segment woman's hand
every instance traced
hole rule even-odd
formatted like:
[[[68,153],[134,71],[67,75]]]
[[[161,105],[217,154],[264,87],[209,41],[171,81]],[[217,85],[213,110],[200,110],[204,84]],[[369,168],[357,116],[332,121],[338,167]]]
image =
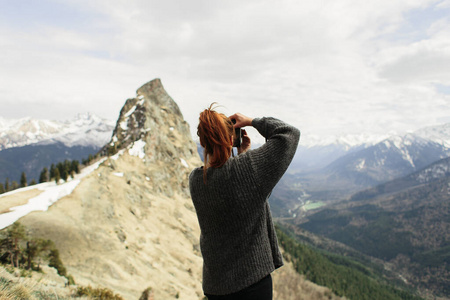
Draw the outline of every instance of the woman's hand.
[[[237,148],[238,152],[238,154],[241,154],[247,152],[251,147],[251,140],[246,131],[243,128],[242,133],[242,141],[241,146]]]
[[[235,113],[229,117],[231,120],[235,120],[237,122],[234,124],[234,128],[241,128],[247,126],[251,126],[253,118],[248,117],[239,113]]]

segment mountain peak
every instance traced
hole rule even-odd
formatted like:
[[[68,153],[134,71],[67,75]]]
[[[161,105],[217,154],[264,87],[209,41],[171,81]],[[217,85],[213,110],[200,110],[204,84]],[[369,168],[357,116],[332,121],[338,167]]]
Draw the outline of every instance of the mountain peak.
[[[181,111],[173,99],[168,95],[159,78],[142,85],[136,92],[136,97],[127,99],[120,112],[110,143],[105,145],[101,152],[104,155],[108,154],[123,153],[126,149],[130,155],[139,157],[149,169],[158,164],[167,171],[163,175],[159,169],[153,177],[161,187],[171,182],[170,186],[183,186],[183,192],[187,194],[187,187],[185,182],[193,161],[196,165],[199,160],[195,144],[191,137],[188,123],[184,120]],[[169,186],[163,191],[171,190]]]
[[[133,143],[139,140],[155,145],[159,147],[161,143],[154,140],[163,140],[168,138],[174,140],[177,134],[184,139],[186,134],[189,133],[189,125],[184,120],[181,112],[178,106],[165,90],[160,79],[155,79],[140,87],[136,93],[136,97],[128,99],[121,110],[109,145],[105,146],[104,150],[108,150],[108,147],[114,147],[114,152],[128,147]]]
[[[160,79],[157,78],[141,86],[137,91],[138,97],[147,96],[147,99],[153,102],[157,105],[164,109],[169,110],[173,113],[182,117],[182,114],[178,106],[174,100],[168,95],[163,86]]]

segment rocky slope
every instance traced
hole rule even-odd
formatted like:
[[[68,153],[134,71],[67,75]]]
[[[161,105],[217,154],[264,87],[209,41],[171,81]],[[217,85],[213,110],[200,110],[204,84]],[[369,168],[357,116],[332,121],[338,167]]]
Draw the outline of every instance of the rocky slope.
[[[46,212],[34,212],[20,220],[28,228],[32,228],[32,235],[44,237],[54,240],[61,253],[61,257],[68,270],[81,285],[93,284],[107,287],[119,293],[127,299],[138,299],[145,287],[153,287],[156,299],[166,299],[178,297],[185,299],[199,299],[201,295],[201,258],[198,247],[199,230],[195,213],[188,194],[187,178],[191,169],[201,163],[189,134],[189,129],[174,101],[165,92],[159,80],[155,80],[139,88],[136,98],[128,99],[122,110],[110,145],[116,145],[117,155],[108,158],[94,171],[83,179],[71,194],[61,199]]]

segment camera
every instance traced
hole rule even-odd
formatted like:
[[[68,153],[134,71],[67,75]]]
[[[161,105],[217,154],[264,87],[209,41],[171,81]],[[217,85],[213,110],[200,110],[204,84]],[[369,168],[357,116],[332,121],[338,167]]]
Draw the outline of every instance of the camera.
[[[234,136],[233,147],[240,147],[242,142],[242,129],[240,128],[234,128],[235,134]],[[236,122],[236,120],[234,119],[232,119],[232,123],[235,124]]]

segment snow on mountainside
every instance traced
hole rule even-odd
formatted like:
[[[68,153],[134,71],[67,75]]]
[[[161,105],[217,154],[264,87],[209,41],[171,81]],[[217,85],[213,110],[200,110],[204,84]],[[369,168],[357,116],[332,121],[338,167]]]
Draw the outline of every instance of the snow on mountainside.
[[[381,151],[393,150],[415,170],[414,161],[418,158],[413,158],[415,150],[413,144],[423,147],[429,142],[434,144],[443,151],[450,149],[450,123],[437,126],[423,128],[414,132],[403,135],[399,135],[391,131],[385,134],[371,134],[367,133],[357,134],[345,134],[338,136],[318,136],[309,134],[303,131],[298,150],[291,169],[295,172],[308,172],[312,170],[320,169],[346,155],[372,147],[376,145],[381,146]],[[366,163],[365,159],[361,158],[356,166],[360,169],[364,168]],[[379,161],[374,163],[382,165],[385,161],[385,158],[379,157]],[[444,153],[438,159],[446,156],[448,154]]]
[[[427,127],[414,132],[415,135],[432,141],[440,144],[448,148],[450,148],[450,123],[449,123],[441,125],[428,127]]]
[[[37,143],[50,144],[61,142],[68,147],[79,146],[93,146],[99,148],[109,141],[115,123],[111,121],[101,118],[93,114],[88,113],[78,115],[71,120],[65,121],[61,121],[41,120],[29,118],[11,119],[0,118],[0,151],[5,149],[24,146]]]
[[[450,158],[446,158],[432,164],[429,166],[411,175],[417,182],[424,183],[450,176]]]
[[[328,136],[319,136],[302,132],[302,140],[301,145],[306,148],[330,146],[331,145],[339,145],[342,147],[349,149],[362,146],[367,147],[371,146],[395,136],[399,136],[402,135],[392,130],[384,134],[373,134],[369,133],[353,134],[332,135]],[[405,135],[413,135],[442,145],[450,149],[450,123],[445,124],[427,127],[426,127]]]
[[[349,180],[349,184],[351,183],[361,187],[368,187],[400,177],[416,171],[427,166],[434,162],[450,155],[450,150],[441,144],[419,137],[413,134],[409,134],[402,136],[394,136],[377,144],[361,150],[350,153],[336,160],[325,168],[325,172],[329,174],[329,179]]]
[[[395,134],[394,133],[382,134],[371,134],[367,133],[357,134],[347,134],[336,136],[326,136],[308,135],[307,133],[303,132],[302,140],[301,145],[307,148],[318,147],[324,147],[332,145],[340,145],[348,150],[354,147],[358,147],[364,145],[367,147],[375,144]]]

